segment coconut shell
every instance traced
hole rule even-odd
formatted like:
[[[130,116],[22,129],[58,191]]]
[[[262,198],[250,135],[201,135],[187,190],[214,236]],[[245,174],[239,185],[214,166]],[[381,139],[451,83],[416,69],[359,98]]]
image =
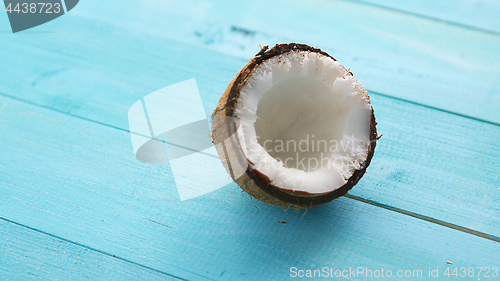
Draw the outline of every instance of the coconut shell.
[[[253,168],[253,164],[249,160],[247,170],[242,176],[235,178],[229,164],[229,159],[235,159],[235,157],[246,158],[243,152],[240,144],[236,138],[232,138],[229,144],[225,145],[224,151],[217,150],[222,162],[235,182],[246,192],[255,198],[266,203],[286,208],[302,209],[317,206],[331,201],[346,194],[361,179],[370,163],[373,156],[377,138],[376,123],[374,113],[372,108],[370,132],[370,142],[367,159],[361,165],[360,169],[356,170],[353,174],[343,186],[331,192],[320,194],[311,194],[304,192],[296,192],[282,189],[272,185],[269,178],[257,170]],[[298,51],[315,52],[331,58],[335,60],[334,58],[319,49],[302,44],[291,43],[289,44],[279,44],[270,49],[266,46],[262,48],[260,52],[243,67],[232,80],[222,95],[216,108],[212,115],[212,140],[215,145],[221,143],[235,133],[237,128],[234,122],[227,122],[228,118],[223,117],[234,117],[236,105],[240,95],[240,91],[250,77],[259,65],[270,58],[277,55],[292,51]],[[351,71],[347,74],[352,76]]]

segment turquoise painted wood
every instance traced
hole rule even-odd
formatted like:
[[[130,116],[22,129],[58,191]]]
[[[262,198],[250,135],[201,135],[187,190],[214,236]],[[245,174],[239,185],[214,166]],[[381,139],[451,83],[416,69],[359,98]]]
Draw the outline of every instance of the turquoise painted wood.
[[[500,157],[500,127],[498,126],[403,102],[373,95],[371,99],[376,111],[379,132],[384,134],[377,146],[376,159],[358,188],[353,189],[350,194],[431,217],[440,220],[456,224],[500,237],[500,180],[500,168],[498,164]]]
[[[364,267],[370,269],[421,270],[426,280],[429,268],[439,267],[442,279],[446,267],[500,266],[500,186],[498,181],[500,152],[499,107],[499,36],[482,30],[497,19],[486,17],[476,25],[452,19],[464,9],[456,8],[442,23],[429,1],[415,4],[404,14],[394,1],[386,4],[392,9],[342,1],[272,2],[262,11],[263,2],[243,3],[231,1],[140,1],[102,2],[84,1],[65,16],[30,31],[12,35],[5,14],[0,13],[0,156],[0,279],[93,279],[280,280],[290,277],[290,266],[305,269]],[[300,41],[323,48],[347,65],[371,92],[380,131],[383,135],[367,175],[349,194],[361,201],[345,198],[301,214],[253,202],[234,183],[202,197],[180,202],[168,164],[143,164],[134,159],[128,132],[127,111],[134,102],[157,89],[195,77],[208,114],[231,78],[257,50],[257,46],[285,41]],[[487,15],[496,7],[490,2],[476,1],[472,15]],[[197,179],[200,186],[213,184],[214,174]]]
[[[58,238],[75,245],[137,264],[189,280],[217,279],[222,280],[245,279],[249,280],[272,279],[283,279],[290,276],[290,267],[318,269],[325,266],[340,269],[359,266],[376,269],[407,270],[426,270],[430,267],[441,267],[444,272],[448,260],[459,266],[482,266],[495,267],[500,253],[499,243],[346,198],[339,199],[330,204],[309,210],[306,214],[283,210],[257,202],[253,205],[248,196],[244,196],[234,184],[223,189],[193,200],[179,202],[165,165],[146,165],[135,160],[128,150],[128,133],[28,104],[1,98],[2,132],[10,132],[2,140],[2,146],[10,153],[4,154],[5,164],[1,173],[2,198],[1,211],[4,223],[11,224],[7,229],[21,225],[30,226],[21,239],[30,241],[34,229],[40,235],[50,233],[49,239]],[[11,248],[24,245],[2,236],[2,245],[12,245],[1,253],[10,258]],[[200,184],[211,184],[208,176],[200,180]],[[35,258],[40,259],[40,252],[31,251]],[[69,263],[53,265],[65,268]],[[24,267],[19,261],[19,271]]]
[[[462,0],[458,1],[454,0],[442,0],[438,1],[426,0],[413,1],[395,0],[348,0],[377,5],[381,7],[394,9],[415,15],[429,17],[434,19],[462,25],[466,28],[477,28],[487,32],[491,32],[500,33],[500,17],[497,16],[500,12],[500,2],[493,0]]]
[[[76,15],[116,26],[117,18],[129,18],[125,24],[120,20],[118,26],[137,31],[147,30],[149,34],[202,45],[231,54],[241,55],[247,59],[257,53],[259,44],[263,45],[295,41],[321,47],[351,69],[367,89],[462,114],[498,123],[500,119],[499,94],[500,66],[500,36],[422,17],[417,17],[360,3],[343,1],[312,1],[256,1],[246,2],[224,1],[198,1],[186,3],[173,2],[162,6],[157,1],[136,2],[113,16],[106,15],[107,8],[96,11],[89,5],[88,10],[83,7]],[[149,20],[152,14],[156,15],[154,21]],[[481,80],[472,78],[481,75]]]
[[[109,254],[68,241],[24,226],[0,219],[0,231],[2,246],[0,253],[0,280],[26,280],[30,279],[41,280],[127,280],[134,276],[139,276],[144,280],[180,280],[176,276],[172,276],[120,259]]]
[[[3,51],[7,54],[15,52],[23,54],[23,59],[7,56],[6,64],[13,78],[0,91],[5,92],[14,85],[20,86],[19,79],[29,79],[28,86],[41,76],[68,70],[68,63],[74,68],[80,68],[90,65],[108,75],[116,76],[125,69],[148,79],[157,78],[156,71],[164,71],[174,65],[191,72],[187,79],[191,78],[196,70],[183,65],[191,65],[185,60],[189,52],[181,45],[163,40],[167,38],[207,47],[243,57],[245,62],[257,52],[259,44],[272,44],[285,41],[299,41],[323,48],[352,70],[367,89],[373,91],[500,124],[499,106],[500,54],[500,36],[468,29],[358,3],[322,1],[310,3],[305,10],[303,4],[273,2],[273,7],[258,12],[261,3],[247,4],[236,2],[187,5],[175,1],[164,7],[153,1],[141,1],[122,6],[109,16],[106,11],[113,9],[113,3],[96,9],[91,2],[83,3],[73,12],[58,21],[51,22],[44,26],[58,30],[56,34],[19,35],[11,38]],[[210,67],[223,63],[225,59],[207,60],[195,54],[190,59],[197,65],[210,62]],[[52,65],[50,71],[34,72],[31,63],[34,58],[43,65]],[[19,89],[18,95],[33,95],[31,89]],[[118,84],[113,87],[126,87],[130,85],[119,85],[120,78],[105,77]],[[250,36],[243,36],[239,28],[248,29]],[[164,79],[177,81],[169,72]],[[165,82],[153,89],[148,82],[148,89],[154,90],[163,87]],[[327,11],[339,11],[334,18]],[[65,56],[58,56],[59,50],[64,50]],[[235,70],[231,69],[227,75],[231,77]],[[189,73],[177,71],[176,76]],[[52,58],[48,54],[57,55],[57,60]],[[197,71],[206,73],[201,66]],[[78,48],[71,47],[78,41]],[[203,12],[192,13],[202,8]],[[272,13],[278,9],[283,13]],[[201,80],[204,75],[197,74]],[[155,21],[149,20],[154,15]]]

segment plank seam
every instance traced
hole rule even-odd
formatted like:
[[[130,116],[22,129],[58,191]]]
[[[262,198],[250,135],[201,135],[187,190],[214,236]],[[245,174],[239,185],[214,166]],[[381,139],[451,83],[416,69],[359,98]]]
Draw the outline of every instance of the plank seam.
[[[427,105],[401,98],[396,97],[378,92],[366,89],[369,93],[384,97],[418,106],[457,116],[472,120],[481,122],[500,127],[500,123],[495,122],[451,111],[432,106]],[[130,133],[145,137],[150,138],[150,136],[148,136],[129,131],[129,130],[108,124],[81,116],[73,114],[67,112],[43,105],[39,104],[23,99],[16,97],[0,92],[0,96],[8,98],[21,102],[42,108],[63,114],[94,123],[112,128],[129,133]],[[179,147],[198,152],[198,151],[186,147],[180,146]],[[163,140],[152,138],[158,141],[162,142]],[[215,157],[209,154],[208,153],[207,156]],[[175,144],[171,145],[179,146]]]
[[[364,203],[398,213],[402,214],[422,220],[449,228],[469,234],[473,235],[496,242],[500,242],[500,237],[488,234],[454,224],[435,219],[434,218],[408,211],[395,207],[394,207],[374,201],[355,196],[347,194],[346,193],[345,197]]]
[[[161,142],[184,149],[199,153],[210,157],[220,159],[213,155],[203,152],[187,147],[164,141],[166,140],[156,138],[154,137],[152,138],[149,136],[137,133],[115,126],[81,116],[73,114],[53,108],[22,99],[6,94],[0,92],[0,96],[1,96],[37,107],[41,108],[69,116],[82,120],[114,129],[136,135],[144,137],[153,139],[153,140]]]
[[[499,32],[479,27],[477,27],[453,21],[438,18],[422,14],[416,13],[411,12],[395,8],[373,3],[365,2],[362,0],[342,0],[340,1],[362,4],[360,5],[365,5],[374,7],[382,9],[396,12],[413,16],[426,19],[431,20],[436,22],[445,23],[449,25],[467,29],[472,31],[481,32],[496,36],[500,36]]]
[[[23,224],[16,222],[6,218],[0,217],[0,220],[34,231],[38,233],[52,237],[69,243],[89,250],[94,251],[107,256],[120,260],[124,262],[132,264],[148,270],[149,270],[180,280],[187,281],[189,280],[157,269],[129,260],[112,254],[92,247],[55,235]],[[195,273],[191,273],[199,276],[208,280],[213,280]]]
[[[380,96],[403,102],[422,107],[457,116],[472,120],[481,122],[486,123],[491,125],[500,126],[500,123],[495,122],[484,119],[479,118],[455,112],[450,111],[432,106],[424,104],[393,96],[374,91],[368,90],[367,90],[370,94],[374,94]]]

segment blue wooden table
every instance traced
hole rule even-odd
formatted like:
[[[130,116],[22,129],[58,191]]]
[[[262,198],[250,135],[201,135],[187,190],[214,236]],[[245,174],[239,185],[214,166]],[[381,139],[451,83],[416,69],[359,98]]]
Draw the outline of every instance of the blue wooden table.
[[[283,280],[310,274],[349,279],[367,279],[383,274],[403,279],[500,280],[500,49],[500,3],[494,0],[386,1],[379,0],[231,1],[161,1],[157,0],[87,1],[81,2],[64,16],[29,30],[12,34],[6,12],[0,14],[0,280]],[[234,183],[190,200],[180,201],[169,164],[145,164],[134,158],[127,116],[129,108],[143,97],[164,87],[195,77],[205,111],[210,114],[230,80],[262,46],[284,42],[300,42],[323,49],[349,68],[370,93],[382,137],[366,175],[347,196],[303,213],[282,209],[254,201]],[[210,174],[195,179],[200,186],[211,186],[216,179]]]

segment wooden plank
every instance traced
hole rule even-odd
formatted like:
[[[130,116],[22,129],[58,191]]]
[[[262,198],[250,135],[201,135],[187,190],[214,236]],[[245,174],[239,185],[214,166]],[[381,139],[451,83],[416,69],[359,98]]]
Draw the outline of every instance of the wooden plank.
[[[464,26],[468,26],[490,32],[500,33],[500,19],[498,16],[500,13],[500,2],[493,0],[477,0],[473,1],[463,0],[445,0],[437,1],[427,0],[413,1],[391,0],[348,0],[352,1],[373,4],[378,6],[405,12],[416,15],[433,18],[447,22],[451,24],[459,24]]]
[[[25,280],[29,279],[44,280],[128,280],[132,278],[136,280],[183,280],[173,276],[129,262],[71,242],[25,227],[0,219],[0,240],[1,244],[0,257],[0,280]]]
[[[324,266],[344,270],[354,267],[366,267],[371,270],[417,270],[427,271],[430,267],[445,270],[447,260],[460,267],[497,266],[500,252],[500,243],[346,198],[342,198],[324,206],[312,209],[306,214],[283,210],[257,202],[255,208],[248,196],[244,196],[236,185],[232,184],[220,190],[189,201],[178,201],[168,165],[148,165],[135,161],[127,132],[5,98],[0,97],[0,120],[0,145],[3,149],[0,173],[0,217],[127,260],[160,271],[191,280],[207,278],[224,280],[245,279],[251,280],[282,279],[290,275],[290,268],[309,269],[320,269]],[[199,178],[197,184],[210,185],[213,181],[211,174]]]

